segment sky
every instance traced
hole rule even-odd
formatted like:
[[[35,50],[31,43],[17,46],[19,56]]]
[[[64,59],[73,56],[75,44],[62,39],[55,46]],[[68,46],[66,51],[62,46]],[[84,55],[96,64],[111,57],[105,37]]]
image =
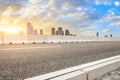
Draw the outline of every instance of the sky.
[[[44,34],[49,35],[52,27],[58,28],[59,27],[63,27],[64,31],[65,29],[69,29],[71,33],[76,34],[80,36],[95,36],[98,31],[100,35],[101,36],[113,34],[113,36],[119,36],[120,38],[120,0],[0,0],[0,31],[10,32],[13,33],[11,32],[17,33],[15,32],[24,31],[22,32],[26,33],[26,23],[31,22],[35,30],[36,29],[37,29],[39,34],[39,29],[43,29],[44,30]]]

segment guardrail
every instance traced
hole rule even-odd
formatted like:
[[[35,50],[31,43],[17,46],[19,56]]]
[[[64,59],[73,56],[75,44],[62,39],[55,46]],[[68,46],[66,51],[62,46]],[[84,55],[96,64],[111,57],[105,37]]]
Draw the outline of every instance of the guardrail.
[[[104,59],[92,62],[77,66],[61,70],[57,71],[42,75],[31,78],[25,79],[26,80],[93,80],[99,77],[100,77],[105,74],[118,68],[120,68],[120,55],[112,57],[111,57]]]
[[[44,43],[49,43],[54,42],[52,43],[57,43],[62,42],[60,43],[69,42],[84,42],[99,41],[120,41],[120,37],[98,37],[92,36],[94,37],[90,36],[86,36],[88,37],[82,36],[68,36],[54,35],[48,35],[50,36],[46,35],[33,35],[21,34],[23,35],[17,34],[3,34],[5,35],[0,34],[0,44],[21,44],[25,43],[23,44],[28,43],[41,43],[46,42]]]

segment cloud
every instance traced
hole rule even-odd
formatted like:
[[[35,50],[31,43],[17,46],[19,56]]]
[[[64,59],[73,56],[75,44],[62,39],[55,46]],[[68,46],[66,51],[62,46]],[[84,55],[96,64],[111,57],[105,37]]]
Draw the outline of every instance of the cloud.
[[[120,21],[113,23],[109,24],[112,26],[120,27]]]
[[[30,3],[35,4],[42,2],[44,0],[28,0]]]
[[[109,32],[111,31],[109,29],[105,29],[101,31],[104,33]]]
[[[114,2],[115,6],[120,6],[120,1],[116,1]]]
[[[15,14],[17,14],[21,16],[21,18],[31,18],[37,15],[39,15],[42,10],[38,10],[40,9],[36,6],[28,6],[30,7],[25,7],[21,9],[21,10],[14,13]]]
[[[112,22],[119,21],[120,20],[120,16],[109,16],[107,17],[102,19],[102,21],[107,22]]]
[[[8,16],[12,15],[13,11],[12,13],[13,10],[12,7],[9,7],[0,15],[4,16]]]
[[[112,5],[113,1],[114,0],[91,0],[97,5]]]
[[[49,0],[51,1],[45,0],[30,0],[28,1],[29,5],[27,6],[21,7],[23,8],[15,13],[16,14],[17,14],[21,16],[22,18],[26,18],[30,19],[36,16],[40,16],[44,19],[56,20],[58,21],[62,20],[68,23],[74,23],[74,22],[76,23],[77,21],[77,24],[80,23],[82,23],[82,25],[87,23],[87,24],[92,22],[94,22],[92,21],[97,19],[97,15],[96,17],[94,13],[95,11],[95,9],[89,8],[82,8],[82,5],[83,7],[86,3],[86,0],[85,1],[73,0]],[[81,7],[81,12],[80,10]],[[76,25],[78,26],[80,25],[78,25]],[[88,12],[89,11],[91,12]],[[70,20],[71,19],[73,20]]]
[[[13,0],[0,0],[0,10],[3,10],[10,6],[15,8],[22,7],[23,4],[26,3],[27,0],[14,0],[14,3]]]
[[[106,12],[108,13],[104,15],[100,20],[100,22],[115,22],[120,20],[120,16],[118,15],[116,15],[115,10],[115,9],[111,9]]]

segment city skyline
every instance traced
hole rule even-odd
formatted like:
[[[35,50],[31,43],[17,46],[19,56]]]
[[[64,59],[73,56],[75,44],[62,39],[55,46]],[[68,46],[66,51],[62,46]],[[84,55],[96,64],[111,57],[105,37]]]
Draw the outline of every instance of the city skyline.
[[[39,33],[41,29],[43,29],[45,35],[50,35],[51,33],[51,28],[54,27],[56,28],[61,27],[65,29],[66,30],[67,29],[71,30],[71,33],[76,34],[79,36],[96,36],[96,32],[99,32],[100,36],[108,35],[112,34],[114,36],[119,36],[120,38],[120,11],[119,13],[120,7],[120,0],[65,0],[21,0],[14,0],[16,1],[8,0],[0,0],[0,31],[3,31],[7,33],[22,33],[23,31],[23,34],[27,33],[26,30],[26,23],[31,22],[33,25],[34,29],[37,29],[38,33]]]
[[[58,29],[57,31],[55,27],[52,27],[51,30],[51,34],[49,35],[61,35],[72,36],[76,36],[76,34],[71,34],[69,29],[65,29],[64,31],[63,27],[58,27]],[[38,30],[40,31],[39,33],[37,29],[34,29],[33,25],[31,25],[33,24],[29,22],[29,24],[28,22],[26,27],[27,29],[26,33],[27,32],[26,34],[30,35],[28,34],[33,35],[45,35],[44,32],[44,30],[42,29]],[[21,34],[23,34],[21,30],[20,33]]]

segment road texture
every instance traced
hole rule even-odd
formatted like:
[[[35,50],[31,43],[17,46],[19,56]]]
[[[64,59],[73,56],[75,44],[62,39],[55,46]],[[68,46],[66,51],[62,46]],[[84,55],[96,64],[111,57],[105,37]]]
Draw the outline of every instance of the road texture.
[[[36,76],[50,72],[71,67],[89,62],[105,58],[117,55],[120,55],[120,42],[88,42],[86,43],[69,43],[51,44],[30,44],[12,45],[6,45],[0,46],[0,80],[20,80]]]

